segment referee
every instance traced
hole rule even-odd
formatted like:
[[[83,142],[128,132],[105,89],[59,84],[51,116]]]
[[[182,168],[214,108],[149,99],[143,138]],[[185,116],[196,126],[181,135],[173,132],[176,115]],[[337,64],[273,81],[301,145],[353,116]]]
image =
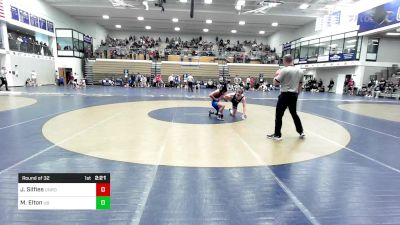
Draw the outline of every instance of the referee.
[[[281,136],[282,118],[287,107],[291,114],[296,127],[296,131],[300,134],[300,138],[304,138],[305,136],[300,118],[297,114],[296,109],[298,94],[300,92],[303,78],[303,72],[301,69],[294,67],[293,62],[293,58],[290,54],[283,56],[283,63],[285,67],[281,69],[279,74],[274,78],[273,83],[275,86],[281,84],[281,93],[278,98],[276,109],[275,122],[275,130],[274,134],[268,135],[266,137],[275,140],[282,140]]]

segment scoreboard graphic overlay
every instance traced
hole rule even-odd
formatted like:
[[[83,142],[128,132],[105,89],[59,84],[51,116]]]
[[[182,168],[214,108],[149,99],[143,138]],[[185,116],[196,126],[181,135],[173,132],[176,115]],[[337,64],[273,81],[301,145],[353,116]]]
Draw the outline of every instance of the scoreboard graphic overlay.
[[[111,197],[110,174],[108,173],[20,173],[18,176],[18,209],[23,210],[107,210],[111,209]]]

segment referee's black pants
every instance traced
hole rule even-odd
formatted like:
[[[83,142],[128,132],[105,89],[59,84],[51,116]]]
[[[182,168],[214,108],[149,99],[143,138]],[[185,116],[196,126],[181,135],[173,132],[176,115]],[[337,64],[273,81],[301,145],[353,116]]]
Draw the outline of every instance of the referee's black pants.
[[[0,77],[1,81],[0,88],[4,85],[5,85],[7,91],[8,89],[8,84],[6,78],[2,77]]]
[[[188,90],[192,92],[193,92],[193,82],[188,82],[188,88],[189,86]]]
[[[296,107],[297,103],[298,93],[288,92],[282,92],[279,96],[276,108],[275,123],[275,135],[280,137],[281,135],[282,122],[282,118],[287,107],[288,109],[289,107],[289,111],[291,114],[296,127],[296,130],[300,135],[303,131],[303,129],[301,121],[298,115],[297,116]]]

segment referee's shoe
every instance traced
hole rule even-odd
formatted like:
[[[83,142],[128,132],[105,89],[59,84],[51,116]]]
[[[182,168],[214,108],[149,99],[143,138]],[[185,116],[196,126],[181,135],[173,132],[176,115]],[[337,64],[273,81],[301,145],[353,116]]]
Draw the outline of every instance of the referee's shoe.
[[[280,136],[278,136],[274,134],[271,134],[266,136],[268,137],[266,138],[278,141],[281,141],[282,139],[282,137]]]
[[[266,138],[278,141],[281,141],[282,139],[282,137],[274,134],[271,134],[266,136],[268,137]],[[299,137],[300,139],[304,139],[306,135],[304,134],[306,133],[302,132]]]

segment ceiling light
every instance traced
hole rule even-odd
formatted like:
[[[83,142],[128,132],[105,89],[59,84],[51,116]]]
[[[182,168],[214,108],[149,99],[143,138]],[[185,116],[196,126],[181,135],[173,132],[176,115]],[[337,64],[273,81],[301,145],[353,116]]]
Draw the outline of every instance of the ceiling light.
[[[187,0],[180,0],[181,3],[187,3]]]
[[[150,30],[151,28],[151,26],[145,26],[145,29]]]
[[[212,20],[211,19],[207,19],[206,22],[207,24],[211,24],[212,22]]]
[[[231,30],[231,33],[237,33],[237,30]]]
[[[348,48],[353,48],[357,45],[348,45],[344,47],[347,48],[350,49]]]
[[[212,0],[204,0],[204,4],[212,4]]]
[[[245,21],[239,21],[239,25],[245,25]]]
[[[277,27],[279,25],[278,22],[274,22],[271,24],[273,27]]]
[[[110,18],[109,15],[103,15],[102,18],[106,20],[108,20]]]
[[[203,32],[208,32],[210,30],[206,28],[205,29],[204,27]]]
[[[175,27],[174,30],[176,31],[180,31],[180,27]]]
[[[179,21],[179,19],[178,18],[174,18],[173,17],[172,22],[176,22],[175,23]]]
[[[259,31],[259,34],[265,34],[265,31]]]
[[[144,19],[144,17],[140,16],[136,18],[140,21],[143,21]]]
[[[120,25],[116,25],[114,26],[119,29],[123,26]]]
[[[301,4],[299,7],[299,9],[303,9],[302,10],[309,8],[311,6],[309,4],[303,3],[305,4]]]
[[[400,36],[400,33],[396,33],[390,32],[385,34],[388,36]]]

